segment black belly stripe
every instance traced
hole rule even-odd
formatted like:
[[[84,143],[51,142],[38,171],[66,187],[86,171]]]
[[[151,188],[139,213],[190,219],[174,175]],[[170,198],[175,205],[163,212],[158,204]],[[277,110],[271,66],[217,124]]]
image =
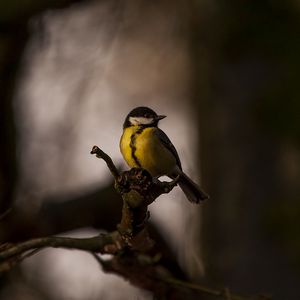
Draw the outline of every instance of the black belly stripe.
[[[135,153],[136,151],[136,140],[137,136],[143,132],[144,128],[145,127],[140,127],[132,136],[131,134],[131,139],[130,143],[131,153],[133,159],[137,165],[138,167],[142,167],[140,162],[137,157]]]

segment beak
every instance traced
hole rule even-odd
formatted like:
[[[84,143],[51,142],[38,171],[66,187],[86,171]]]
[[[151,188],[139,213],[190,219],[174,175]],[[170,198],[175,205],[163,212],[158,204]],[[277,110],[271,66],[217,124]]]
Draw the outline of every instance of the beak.
[[[158,121],[163,119],[167,116],[163,115],[158,115],[155,119]]]

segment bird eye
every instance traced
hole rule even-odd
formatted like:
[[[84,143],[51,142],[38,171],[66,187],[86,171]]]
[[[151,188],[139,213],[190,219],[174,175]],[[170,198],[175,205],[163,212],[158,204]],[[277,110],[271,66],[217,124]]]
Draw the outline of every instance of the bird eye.
[[[144,117],[149,118],[150,116],[150,114],[146,113],[144,116]]]

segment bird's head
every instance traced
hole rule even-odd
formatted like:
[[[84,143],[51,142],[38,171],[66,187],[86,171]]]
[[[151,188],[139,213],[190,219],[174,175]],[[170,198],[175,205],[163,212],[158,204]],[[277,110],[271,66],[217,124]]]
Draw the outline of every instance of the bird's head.
[[[156,127],[161,119],[165,118],[167,116],[162,115],[158,115],[151,109],[147,107],[137,107],[132,110],[127,116],[124,123],[123,127],[126,128],[132,126]]]

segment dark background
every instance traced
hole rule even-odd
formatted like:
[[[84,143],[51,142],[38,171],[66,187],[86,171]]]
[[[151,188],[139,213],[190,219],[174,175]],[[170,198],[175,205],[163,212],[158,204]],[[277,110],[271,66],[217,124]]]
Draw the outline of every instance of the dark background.
[[[155,66],[158,72],[151,75],[160,82],[159,72],[164,72],[164,61],[173,55],[172,47],[161,57],[160,41],[172,38],[170,44],[180,48],[185,60],[184,75],[161,86],[157,84],[149,88],[147,63],[138,66],[141,70],[141,77],[132,79],[141,89],[150,88],[153,98],[159,88],[170,90],[169,97],[175,100],[167,100],[163,109],[172,106],[173,111],[182,101],[182,92],[189,116],[185,121],[197,134],[197,142],[191,145],[195,150],[203,185],[212,198],[203,206],[201,216],[201,255],[205,270],[204,278],[196,280],[218,287],[227,286],[231,289],[242,294],[268,293],[273,295],[274,299],[299,299],[300,259],[300,97],[298,70],[300,66],[300,5],[298,1],[204,1],[133,1],[64,1],[32,1],[0,1],[0,141],[0,205],[2,213],[19,202],[18,208],[3,218],[0,233],[1,241],[16,240],[90,226],[111,230],[118,221],[118,216],[111,217],[119,207],[112,205],[110,217],[99,220],[92,217],[94,193],[77,190],[76,197],[71,193],[59,194],[55,188],[48,193],[49,185],[44,183],[43,193],[35,191],[39,174],[34,167],[35,161],[25,162],[22,156],[31,146],[30,132],[22,129],[26,127],[22,111],[37,106],[38,102],[29,105],[20,90],[29,73],[31,56],[39,55],[31,39],[34,33],[43,47],[51,41],[51,33],[44,29],[45,18],[52,14],[67,14],[69,10],[85,11],[91,4],[103,11],[95,28],[101,28],[108,51],[123,44],[112,45],[111,37],[117,32],[121,39],[133,41],[159,36],[160,40],[153,39],[156,48],[151,50],[159,59]],[[52,299],[46,284],[27,282],[23,277],[26,269],[18,267],[1,277],[2,299],[35,299]],[[72,96],[72,111],[66,116],[76,123],[79,114],[83,113],[84,89],[89,83],[89,70],[76,84],[77,89]],[[52,222],[33,214],[42,194],[43,198],[51,197],[54,191],[57,198],[68,199],[69,204],[48,207],[46,215]],[[51,137],[52,141],[60,140],[60,150],[65,149],[64,155],[70,155],[70,149],[76,137],[60,127]],[[135,61],[127,52],[121,52],[122,60],[128,63],[119,66],[118,72],[134,65]],[[79,24],[77,30],[84,36],[89,34],[80,24],[81,20],[75,16],[70,21]],[[80,193],[86,204],[72,205]],[[130,90],[132,82],[123,80],[123,90]],[[163,30],[164,22],[169,22],[173,31]],[[85,211],[79,218],[73,218],[73,211]],[[79,66],[74,66],[74,72],[81,72],[84,62]],[[175,66],[164,74],[179,73]],[[100,192],[102,197],[112,191],[102,188]],[[115,116],[117,120],[126,112],[125,108]],[[54,156],[50,155],[43,160],[50,163]],[[83,54],[88,42],[82,41]],[[57,181],[63,175],[53,173]],[[112,86],[120,84],[111,78]],[[136,94],[133,104],[139,103]],[[90,296],[86,298],[96,299],[99,295]],[[176,121],[171,125],[176,132]],[[69,76],[62,85],[68,85]],[[118,61],[118,54],[112,58]],[[65,64],[63,58],[58,64]],[[160,105],[160,97],[155,107]],[[181,92],[178,86],[184,86]],[[17,285],[22,288],[17,292]]]

